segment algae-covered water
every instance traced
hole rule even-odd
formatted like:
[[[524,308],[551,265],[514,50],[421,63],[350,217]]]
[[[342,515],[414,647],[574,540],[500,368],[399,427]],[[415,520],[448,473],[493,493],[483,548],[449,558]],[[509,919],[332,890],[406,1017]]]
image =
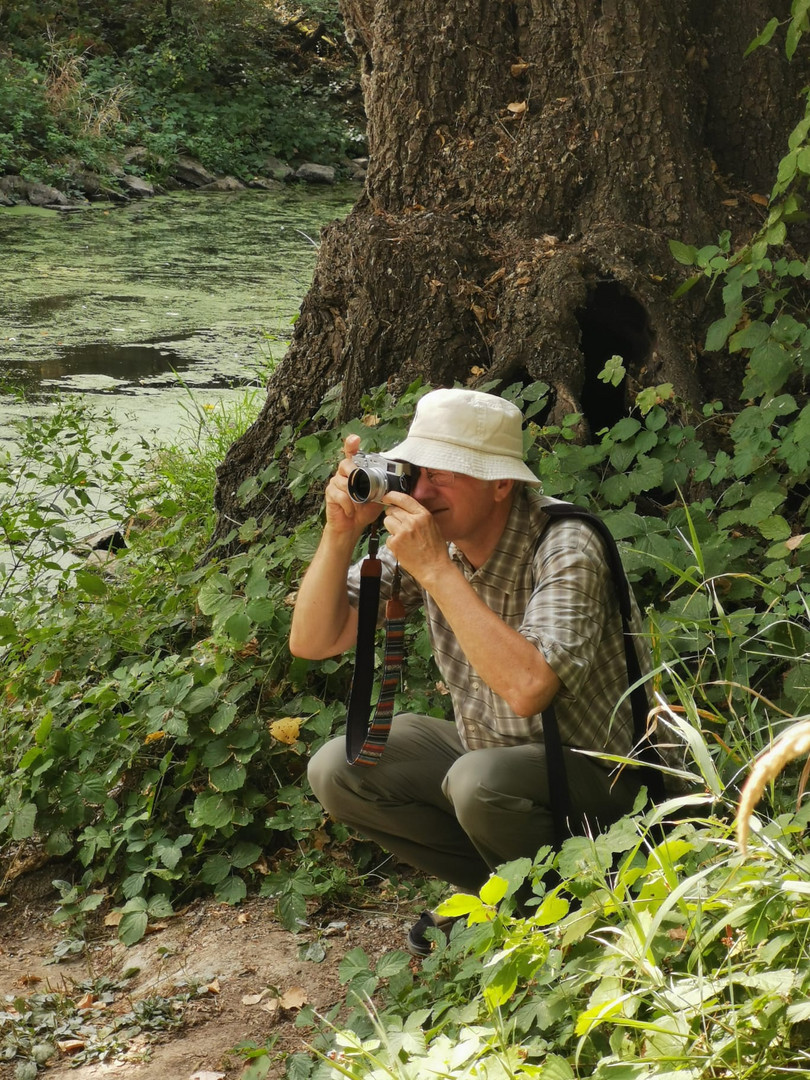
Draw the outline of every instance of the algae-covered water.
[[[313,274],[320,227],[347,214],[359,191],[356,184],[326,189],[286,186],[272,192],[177,193],[119,207],[98,207],[72,214],[21,207],[0,210],[1,293],[0,300],[0,428],[18,412],[42,407],[59,395],[79,394],[113,407],[133,434],[158,432],[170,436],[191,396],[201,405],[235,396],[245,385],[264,383],[269,363],[283,355],[294,319]]]

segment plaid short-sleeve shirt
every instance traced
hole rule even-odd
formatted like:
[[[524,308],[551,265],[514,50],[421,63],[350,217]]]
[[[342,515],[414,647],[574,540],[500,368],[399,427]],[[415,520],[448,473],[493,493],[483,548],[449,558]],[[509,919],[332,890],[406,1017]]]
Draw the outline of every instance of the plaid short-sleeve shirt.
[[[507,624],[537,646],[563,685],[555,698],[555,709],[563,743],[569,746],[624,755],[631,750],[633,725],[629,699],[620,700],[628,687],[621,618],[601,539],[587,522],[569,517],[550,522],[542,507],[553,501],[525,488],[518,494],[497,547],[485,564],[475,570],[452,543],[449,553],[479,597]],[[450,695],[462,742],[469,750],[542,741],[542,714],[520,717],[483,681],[462,652],[452,630],[435,602],[410,576],[402,572],[401,598],[408,612],[423,605],[436,661]],[[649,658],[641,636],[641,616],[634,602],[631,628],[639,637],[636,644],[642,671],[649,671]],[[383,563],[382,602],[389,596],[395,560],[383,545],[379,553]],[[356,605],[359,587],[359,563],[350,570],[348,585],[351,602]]]

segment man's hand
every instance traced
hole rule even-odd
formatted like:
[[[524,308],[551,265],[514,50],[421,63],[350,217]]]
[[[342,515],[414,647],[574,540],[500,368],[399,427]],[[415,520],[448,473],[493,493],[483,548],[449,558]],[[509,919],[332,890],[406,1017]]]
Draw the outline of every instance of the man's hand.
[[[445,571],[451,562],[446,542],[430,512],[414,498],[401,492],[392,491],[384,496],[385,513],[384,526],[388,533],[386,545],[398,561],[402,568],[430,592],[430,583],[434,576]]]
[[[360,436],[351,434],[344,441],[344,457],[326,487],[325,494],[326,522],[335,533],[349,532],[359,536],[365,528],[379,516],[382,508],[379,503],[357,503],[352,500],[348,492],[348,479],[354,468],[353,456],[360,449]]]

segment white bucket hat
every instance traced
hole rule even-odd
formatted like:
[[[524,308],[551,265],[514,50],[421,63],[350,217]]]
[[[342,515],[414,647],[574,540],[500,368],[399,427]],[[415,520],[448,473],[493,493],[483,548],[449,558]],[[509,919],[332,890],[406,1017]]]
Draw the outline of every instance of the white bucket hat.
[[[419,400],[407,437],[403,442],[385,452],[385,458],[404,461],[425,468],[450,470],[484,480],[513,479],[536,485],[541,483],[523,461],[523,417],[518,407],[505,399],[483,392],[458,388],[433,390]]]

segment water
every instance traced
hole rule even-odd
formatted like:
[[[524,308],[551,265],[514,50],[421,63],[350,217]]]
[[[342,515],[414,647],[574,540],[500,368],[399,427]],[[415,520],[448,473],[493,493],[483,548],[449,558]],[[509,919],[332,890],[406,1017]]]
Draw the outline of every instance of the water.
[[[295,316],[313,275],[320,226],[347,214],[360,189],[355,185],[331,188],[283,187],[274,192],[178,193],[117,207],[96,206],[82,213],[66,214],[27,207],[0,210],[4,286],[0,301],[0,430],[22,409],[46,408],[58,395],[79,394],[112,406],[133,435],[160,433],[170,436],[191,394],[200,405],[225,400],[264,380],[268,363],[284,354]],[[22,389],[25,403],[12,391]]]

